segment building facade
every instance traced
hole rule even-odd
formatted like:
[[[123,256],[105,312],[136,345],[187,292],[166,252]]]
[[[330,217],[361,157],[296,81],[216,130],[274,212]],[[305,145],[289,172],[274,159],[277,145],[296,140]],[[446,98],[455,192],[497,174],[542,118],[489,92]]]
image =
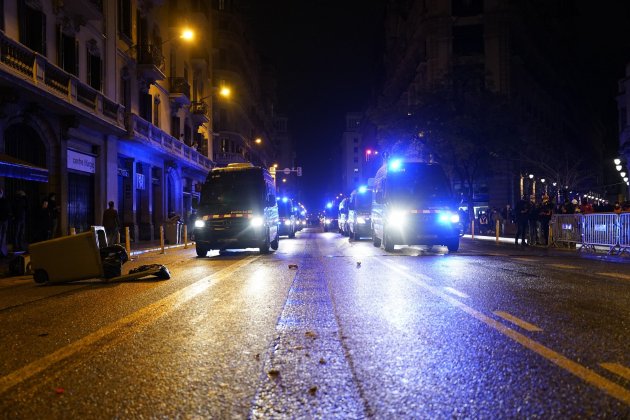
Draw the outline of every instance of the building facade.
[[[100,222],[108,201],[114,201],[123,225],[129,227],[132,241],[158,239],[160,225],[175,214],[187,222],[191,216],[207,173],[215,165],[213,148],[217,136],[212,119],[218,84],[213,83],[213,57],[216,41],[212,29],[214,12],[224,3],[193,0],[168,0],[155,2],[138,0],[103,1],[99,0],[5,0],[0,2],[0,184],[10,200],[20,190],[25,192],[29,201],[28,240],[36,239],[37,214],[43,200],[51,193],[56,194],[59,210],[58,228],[54,236],[68,234],[73,228],[80,232]],[[252,153],[244,157],[255,163],[266,161],[262,154]],[[240,80],[259,86],[248,77],[255,77],[257,66]],[[246,132],[249,138],[259,131],[237,127],[234,132]],[[260,115],[260,126],[271,126],[271,121]],[[191,30],[195,38],[187,41],[184,30]]]
[[[576,87],[580,69],[570,65],[574,60],[561,32],[567,29],[562,26],[563,19],[571,17],[571,10],[563,6],[563,1],[531,2],[489,0],[390,0],[387,7],[386,23],[385,79],[376,110],[394,108],[403,112],[421,102],[423,93],[444,86],[471,91],[485,89],[507,98],[514,116],[518,115],[520,130],[515,135],[513,143],[554,145],[558,157],[572,150],[580,150],[584,155],[593,156],[586,167],[598,177],[603,169],[597,166],[603,156],[603,127],[589,110],[589,102]],[[532,150],[527,159],[504,155],[496,158],[484,176],[479,178],[474,186],[475,200],[491,206],[501,207],[508,203],[513,204],[522,191],[520,184],[522,175],[536,172],[536,177],[528,189],[540,196],[546,187],[540,179],[551,179],[551,174],[542,174],[534,162],[546,160],[547,151]]]
[[[630,177],[630,63],[626,66],[625,77],[619,81],[618,86],[619,89],[617,99],[619,130],[619,153],[618,157],[619,161],[614,163],[620,177],[615,180],[622,186],[618,191],[619,195],[618,200],[630,200],[630,183],[628,180]]]

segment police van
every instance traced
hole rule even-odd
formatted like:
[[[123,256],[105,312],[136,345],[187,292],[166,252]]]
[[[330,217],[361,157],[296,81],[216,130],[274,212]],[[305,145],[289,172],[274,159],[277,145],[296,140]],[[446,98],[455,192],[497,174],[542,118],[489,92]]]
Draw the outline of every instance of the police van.
[[[275,186],[273,179],[267,170],[248,163],[234,163],[222,168],[215,168],[210,171],[202,188],[194,231],[197,255],[201,257],[206,256],[208,251],[214,249],[259,248],[261,254],[268,253],[270,248],[277,250],[279,238],[278,226],[279,220]]]
[[[457,203],[453,196],[450,184],[441,166],[435,163],[414,160],[392,159],[379,169],[374,180],[372,211],[372,239],[375,247],[383,246],[388,253],[394,251],[395,245],[445,245],[452,253],[459,249],[459,219]]]

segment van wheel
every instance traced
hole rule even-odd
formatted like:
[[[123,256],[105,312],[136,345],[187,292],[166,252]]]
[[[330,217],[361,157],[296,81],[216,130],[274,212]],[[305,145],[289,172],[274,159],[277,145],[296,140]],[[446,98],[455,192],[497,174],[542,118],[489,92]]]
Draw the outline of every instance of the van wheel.
[[[381,239],[376,236],[374,232],[372,232],[373,244],[373,246],[378,248],[379,247],[381,246]]]
[[[267,254],[269,253],[270,245],[269,231],[267,230],[264,244],[260,247],[259,248],[260,254]]]
[[[459,248],[459,238],[452,240],[448,243],[447,242],[447,247],[450,253],[451,252],[457,252]]]
[[[196,244],[196,253],[198,257],[206,257],[207,255],[208,249],[205,247],[198,244]]]
[[[39,284],[43,284],[48,283],[49,279],[49,277],[46,271],[42,269],[37,269],[34,271],[33,278],[34,276],[34,281]]]
[[[386,252],[392,252],[395,250],[395,246],[390,239],[388,234],[386,233],[388,232],[384,232],[383,239],[384,247]]]
[[[295,230],[293,229],[289,232],[288,237],[289,238],[295,238]]]
[[[272,242],[271,240],[270,245],[271,249],[276,250],[278,249],[279,245],[279,237],[277,234],[276,237]]]

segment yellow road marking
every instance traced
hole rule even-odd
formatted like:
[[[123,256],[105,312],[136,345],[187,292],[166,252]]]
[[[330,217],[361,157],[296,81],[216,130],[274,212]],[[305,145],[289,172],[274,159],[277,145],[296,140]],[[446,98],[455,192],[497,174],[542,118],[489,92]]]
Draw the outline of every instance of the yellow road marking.
[[[548,266],[556,268],[565,269],[578,269],[581,267],[571,265],[563,264],[548,264]]]
[[[628,380],[630,380],[630,368],[628,368],[620,364],[616,363],[600,363],[600,366]]]
[[[469,298],[469,295],[465,294],[466,293],[461,292],[456,289],[449,287],[444,287],[444,290],[450,293],[459,297],[465,298]]]
[[[495,320],[489,317],[456,299],[442,292],[435,287],[429,285],[424,281],[434,281],[430,277],[417,273],[413,276],[380,259],[375,259],[380,263],[388,267],[417,284],[424,289],[480,321],[516,342],[536,353],[565,370],[588,383],[598,388],[604,392],[630,406],[630,390],[623,387],[610,380],[554,351]]]
[[[32,362],[0,378],[0,394],[49,368],[53,365],[93,345],[100,340],[118,330],[133,328],[138,329],[155,321],[161,317],[172,312],[179,307],[215,285],[220,281],[230,276],[237,270],[249,264],[260,257],[253,257],[233,264],[199,280],[194,283],[112,323],[50,354]]]
[[[630,280],[630,275],[618,273],[596,273],[596,275],[598,275],[615,278],[616,279]]]
[[[535,260],[531,258],[517,257],[518,258],[514,258],[514,260],[526,262],[534,262]]]
[[[518,318],[506,312],[502,311],[494,311],[493,313],[498,316],[526,330],[531,332],[535,332],[542,331],[542,329],[532,324]]]

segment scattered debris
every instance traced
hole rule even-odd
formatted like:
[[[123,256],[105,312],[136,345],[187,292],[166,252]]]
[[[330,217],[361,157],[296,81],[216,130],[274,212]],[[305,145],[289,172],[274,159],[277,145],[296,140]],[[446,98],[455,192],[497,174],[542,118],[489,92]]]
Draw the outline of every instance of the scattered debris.
[[[296,264],[289,264],[288,267],[290,269],[296,269],[296,270],[298,269],[298,265]]]
[[[260,354],[257,354],[254,356],[255,360],[259,361],[260,359]]]
[[[317,386],[313,386],[309,388],[308,392],[311,396],[315,396],[318,389],[318,387]]]
[[[273,379],[277,379],[278,378],[280,374],[279,370],[275,369],[271,369],[268,371],[268,375]]]
[[[61,387],[57,387],[56,389],[55,387],[55,393],[59,395],[64,393],[65,391],[65,389]]]
[[[317,338],[317,334],[315,332],[311,331],[306,331],[305,334],[305,336],[312,339],[316,339]]]
[[[303,350],[304,348],[304,346],[297,346],[293,349],[298,350]]]
[[[322,364],[323,365],[327,363],[325,359],[324,358],[320,358],[319,363],[320,364]]]
[[[49,333],[41,333],[37,335],[40,337],[45,337],[49,335]]]
[[[361,262],[359,261],[358,260],[356,264],[357,268],[360,268],[361,266]]]

